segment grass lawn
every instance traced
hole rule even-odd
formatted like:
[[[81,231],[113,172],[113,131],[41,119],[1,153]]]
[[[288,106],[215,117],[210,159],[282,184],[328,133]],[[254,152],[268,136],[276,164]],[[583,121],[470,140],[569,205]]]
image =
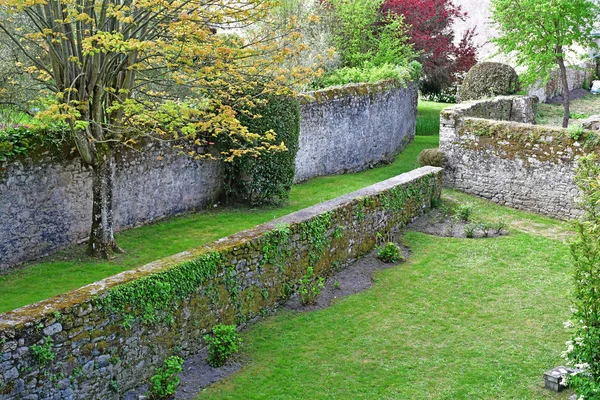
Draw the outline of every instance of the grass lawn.
[[[419,106],[416,133],[417,136],[423,136],[438,135],[440,126],[440,111],[454,104],[441,103],[419,100]]]
[[[600,113],[600,95],[590,95],[579,99],[571,101],[570,105],[571,119],[569,125],[571,127],[581,126],[581,120]],[[564,114],[563,106],[542,103],[538,105],[538,112],[536,116],[537,122],[538,124],[543,125],[562,126],[562,122]]]
[[[569,294],[571,279],[571,263],[568,248],[562,240],[568,231],[567,225],[550,219],[505,208],[455,192],[446,192],[446,197],[475,203],[476,218],[480,220],[506,218],[512,228],[509,236],[491,239],[470,239],[442,238],[408,231],[404,240],[413,252],[407,262],[376,274],[374,286],[365,292],[339,300],[330,308],[314,312],[281,312],[262,321],[243,334],[249,364],[237,374],[201,392],[197,399],[532,399],[566,399],[570,392],[556,394],[543,389],[542,372],[562,364],[560,354],[569,335],[561,325],[569,316]]]
[[[117,234],[116,240],[127,253],[113,260],[105,261],[87,258],[83,253],[83,246],[74,246],[51,257],[9,274],[0,277],[0,313],[66,292],[126,270],[132,269],[161,258],[187,250],[307,207],[328,200],[419,167],[416,160],[422,148],[438,147],[438,130],[429,132],[422,131],[429,136],[418,136],[392,164],[358,173],[317,178],[293,187],[289,201],[284,207],[255,209],[223,209],[186,215]],[[437,119],[439,128],[439,109],[446,106],[424,101],[419,107],[418,121]],[[429,129],[436,129],[433,123],[428,123]]]

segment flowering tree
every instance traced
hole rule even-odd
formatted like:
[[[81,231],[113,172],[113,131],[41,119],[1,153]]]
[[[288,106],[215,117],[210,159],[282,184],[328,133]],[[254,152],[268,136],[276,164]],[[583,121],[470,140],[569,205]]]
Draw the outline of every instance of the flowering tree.
[[[287,58],[298,56],[299,38],[291,28],[281,35],[282,30],[251,29],[259,20],[264,28],[275,4],[274,0],[44,0],[2,0],[3,12],[0,16],[0,29],[17,47],[21,68],[45,85],[44,96],[50,99],[50,104],[41,114],[64,123],[81,158],[93,170],[93,216],[88,248],[91,254],[107,258],[120,249],[115,242],[112,204],[115,164],[114,151],[117,146],[135,146],[141,140],[162,140],[176,143],[192,156],[232,160],[237,157],[285,150],[285,143],[278,143],[275,132],[251,132],[237,120],[241,112],[248,115],[265,94],[291,94],[290,83],[302,81],[307,75],[307,69],[280,67]],[[226,147],[215,149],[214,143],[225,143]]]
[[[477,50],[473,42],[474,29],[467,31],[457,45],[453,43],[455,38],[452,25],[457,20],[465,19],[466,14],[450,0],[385,0],[381,7],[381,12],[385,14],[403,15],[406,25],[410,27],[408,31],[408,36],[414,45],[414,49],[421,52],[420,61],[423,66],[423,78],[421,84],[421,89],[424,94],[437,94],[450,87],[476,63],[476,54]]]

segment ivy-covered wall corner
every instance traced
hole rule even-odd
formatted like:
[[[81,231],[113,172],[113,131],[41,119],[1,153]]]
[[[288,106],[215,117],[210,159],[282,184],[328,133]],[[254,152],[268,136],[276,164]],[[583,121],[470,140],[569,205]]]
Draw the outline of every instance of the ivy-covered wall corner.
[[[62,398],[117,399],[149,378],[167,357],[177,355],[184,357],[198,352],[204,345],[202,337],[217,323],[242,325],[276,309],[298,289],[299,282],[311,266],[315,277],[327,277],[373,249],[378,231],[384,234],[403,226],[430,207],[433,199],[439,198],[442,185],[442,169],[433,167],[424,167],[338,198],[297,212],[247,231],[241,232],[208,245],[178,254],[117,275],[57,297],[0,315],[0,399],[7,400],[30,398]]]

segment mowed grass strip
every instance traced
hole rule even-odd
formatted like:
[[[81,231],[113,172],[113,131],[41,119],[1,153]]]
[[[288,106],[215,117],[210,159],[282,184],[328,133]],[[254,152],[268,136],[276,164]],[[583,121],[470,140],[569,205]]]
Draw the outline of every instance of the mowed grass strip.
[[[563,328],[563,322],[569,318],[569,297],[571,278],[571,263],[568,246],[561,241],[535,233],[524,233],[513,230],[509,236],[487,239],[464,239],[436,237],[409,231],[404,238],[412,253],[407,263],[376,274],[374,287],[365,292],[339,300],[329,309],[306,313],[282,312],[259,323],[243,335],[249,363],[241,372],[199,393],[197,399],[540,399],[567,399],[570,393],[555,394],[543,388],[542,372],[562,364],[560,354],[569,335]],[[451,197],[473,202],[476,206],[476,217],[491,220],[506,215],[537,226],[553,226],[567,230],[566,224],[521,212],[506,209],[451,191]]]
[[[293,187],[288,203],[284,207],[252,209],[218,209],[181,216],[117,234],[115,239],[127,253],[109,261],[90,259],[84,255],[84,246],[73,246],[52,256],[9,274],[0,276],[0,313],[55,296],[118,273],[141,266],[152,261],[199,246],[279,217],[359,189],[408,171],[418,167],[417,156],[423,148],[438,147],[437,130],[426,136],[416,138],[392,164],[358,173],[316,178]],[[432,102],[419,106],[419,119],[431,117]]]

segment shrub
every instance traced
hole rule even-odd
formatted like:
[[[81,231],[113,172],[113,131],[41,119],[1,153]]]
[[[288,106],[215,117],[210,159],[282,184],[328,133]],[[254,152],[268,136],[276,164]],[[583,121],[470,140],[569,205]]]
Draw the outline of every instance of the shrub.
[[[568,382],[580,398],[591,399],[596,399],[600,390],[600,292],[598,288],[600,284],[600,168],[596,154],[581,158],[578,167],[575,180],[580,192],[580,205],[584,212],[583,216],[575,223],[576,235],[570,246],[575,267],[574,278],[574,296],[573,319],[576,328],[571,339],[567,344],[568,348],[563,354],[571,366],[585,369],[585,373],[579,373],[569,378]]]
[[[324,287],[324,277],[315,277],[313,267],[308,267],[307,272],[300,280],[299,283],[298,293],[300,298],[300,303],[303,305],[312,305],[316,304],[317,299],[321,292]]]
[[[235,325],[230,325],[218,324],[213,327],[212,335],[205,335],[204,339],[208,346],[208,363],[215,368],[223,366],[230,356],[238,352],[242,342],[242,340],[237,333]]]
[[[505,64],[493,62],[483,62],[476,65],[470,69],[459,89],[459,101],[475,100],[487,97],[492,97],[500,95],[511,95],[516,93],[519,89],[519,83],[518,76],[514,69],[510,66]]]
[[[255,157],[249,156],[238,157],[225,165],[225,193],[227,200],[254,205],[281,203],[287,199],[292,186],[295,174],[295,158],[298,150],[299,126],[299,101],[295,98],[284,96],[270,96],[267,101],[257,105],[251,114],[259,114],[261,118],[251,118],[242,112],[239,116],[240,122],[252,132],[262,133],[272,131],[276,134],[275,142],[284,144],[287,150],[265,153]]]
[[[456,215],[457,215],[459,219],[465,222],[469,222],[473,213],[473,208],[472,204],[462,204],[457,207],[456,211]]]
[[[400,65],[405,66],[417,56],[408,42],[408,38],[406,34],[407,29],[402,16],[380,13],[381,0],[323,0],[324,5],[323,11],[327,12],[332,25],[332,39],[341,61],[342,67],[362,67],[366,61],[377,66],[385,64]]]
[[[165,399],[175,394],[180,382],[178,374],[182,372],[182,368],[184,361],[181,357],[175,356],[171,356],[164,361],[163,366],[156,369],[156,374],[151,377],[149,389],[150,398],[156,400]]]
[[[425,149],[420,153],[418,157],[418,161],[421,166],[425,166],[444,167],[446,161],[445,154],[437,148],[433,148],[431,149]]]
[[[466,238],[474,238],[474,236],[475,232],[479,225],[472,223],[465,225],[464,230]]]
[[[383,246],[378,247],[378,251],[377,256],[380,260],[386,263],[392,263],[397,262],[403,260],[403,256],[401,254],[401,250],[398,245],[392,242],[388,242]]]
[[[46,365],[55,358],[55,354],[53,348],[54,343],[51,337],[49,336],[44,339],[44,343],[40,345],[36,344],[31,346],[30,349],[32,353],[33,358],[41,365]]]
[[[377,66],[366,62],[362,67],[345,67],[334,71],[315,81],[313,85],[316,88],[323,88],[333,86],[339,86],[351,83],[378,82],[382,80],[394,79],[403,83],[408,80],[416,80],[415,78],[420,72],[420,63],[414,62],[407,67],[390,64],[384,64]]]

